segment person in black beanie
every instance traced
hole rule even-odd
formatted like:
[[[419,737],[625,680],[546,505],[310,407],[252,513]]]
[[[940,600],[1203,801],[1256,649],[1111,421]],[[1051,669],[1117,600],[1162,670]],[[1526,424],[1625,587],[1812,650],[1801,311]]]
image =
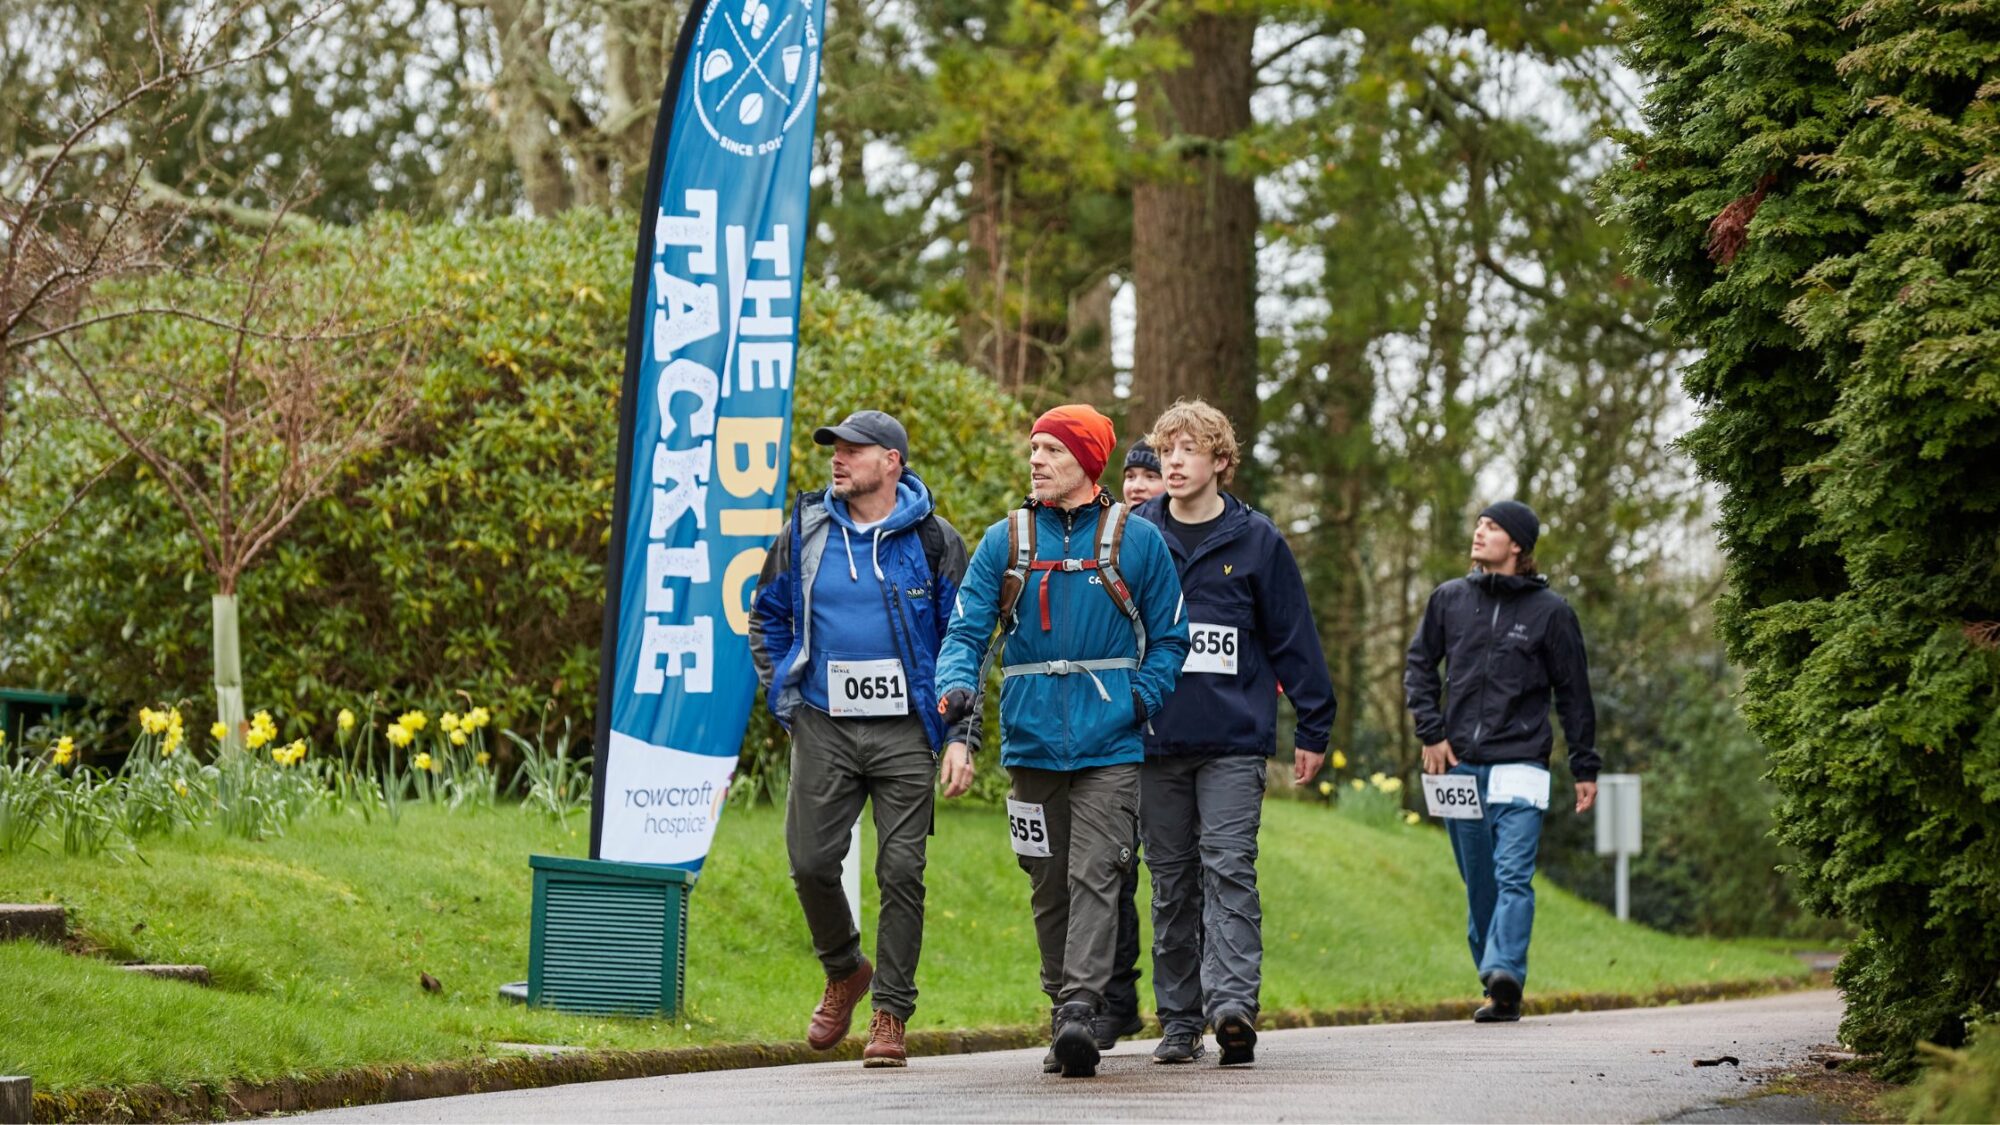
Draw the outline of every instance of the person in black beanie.
[[[1576,614],[1539,573],[1533,556],[1541,524],[1529,505],[1505,499],[1482,510],[1472,537],[1472,573],[1441,585],[1432,596],[1406,659],[1406,699],[1422,744],[1424,773],[1471,777],[1479,803],[1471,816],[1445,821],[1468,897],[1468,940],[1475,967],[1489,1002],[1474,1013],[1477,1023],[1519,1020],[1534,910],[1532,880],[1550,787],[1549,762],[1554,741],[1549,716],[1552,695],[1565,732],[1578,815],[1592,808],[1601,761],[1595,745],[1595,718],[1583,641]],[[1438,672],[1441,662],[1449,683],[1448,699]]]
[[[1139,966],[1141,952],[1137,903],[1141,842],[1135,834],[1133,845],[1134,862],[1126,869],[1119,889],[1117,933],[1112,977],[1093,1028],[1099,1050],[1111,1050],[1120,1038],[1137,1034],[1143,1029],[1138,986],[1143,976]],[[1155,450],[1143,439],[1132,444],[1125,459],[1122,477],[1122,497],[1127,505],[1135,507],[1164,491],[1161,462]]]

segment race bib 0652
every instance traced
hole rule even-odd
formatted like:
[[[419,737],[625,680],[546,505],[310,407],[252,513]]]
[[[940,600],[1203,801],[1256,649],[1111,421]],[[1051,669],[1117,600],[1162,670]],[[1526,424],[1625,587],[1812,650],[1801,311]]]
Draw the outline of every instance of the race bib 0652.
[[[1465,774],[1425,774],[1421,778],[1428,812],[1430,816],[1447,819],[1481,819],[1483,814],[1479,799],[1476,778]]]

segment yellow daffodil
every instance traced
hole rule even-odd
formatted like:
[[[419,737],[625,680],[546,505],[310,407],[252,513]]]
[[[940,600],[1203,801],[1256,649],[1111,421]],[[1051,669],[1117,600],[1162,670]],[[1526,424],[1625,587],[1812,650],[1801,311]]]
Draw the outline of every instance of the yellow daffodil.
[[[169,719],[167,713],[142,707],[139,716],[142,729],[146,734],[157,736],[165,733],[168,728]]]
[[[185,779],[176,778],[174,782],[173,787],[177,795],[183,797],[187,797],[189,789]]]
[[[1348,764],[1348,759],[1342,750],[1335,750],[1331,756],[1331,764],[1335,770],[1343,770],[1347,768]]]
[[[59,738],[54,748],[52,760],[55,765],[60,766],[69,765],[74,759],[75,755],[73,739],[66,735]]]
[[[212,738],[218,741],[224,741],[228,734],[228,726],[222,721],[219,720],[212,724],[210,731]]]
[[[474,755],[474,761],[476,766],[483,768],[487,766],[491,760],[491,756],[488,752],[481,750]]]
[[[357,719],[350,709],[344,708],[337,715],[337,727],[343,734],[352,730]]]
[[[386,731],[386,737],[392,745],[399,748],[408,746],[414,736],[412,731],[400,722],[390,724]]]
[[[1356,778],[1351,780],[1350,787],[1356,791],[1361,791],[1366,788],[1366,784],[1362,779]]]
[[[4,729],[0,729],[0,747],[4,747],[6,740],[6,734]]]
[[[1414,826],[1420,823],[1421,818],[1415,811],[1406,811],[1404,814],[1404,821],[1406,825]]]
[[[463,746],[467,744],[468,740],[468,735],[463,729],[453,729],[449,735],[449,739],[452,745],[457,746]]]
[[[169,728],[161,747],[161,757],[172,757],[184,741],[184,735],[181,727],[176,725]]]
[[[442,730],[449,734],[458,732],[460,724],[460,716],[453,712],[444,712],[440,718],[440,725]]]
[[[1404,785],[1400,778],[1390,777],[1380,782],[1377,787],[1384,793],[1393,794],[1401,791]]]
[[[480,706],[471,709],[465,717],[464,724],[475,730],[484,728],[489,724],[491,716],[487,708]]]
[[[1318,791],[1323,795],[1329,795],[1333,792],[1334,787],[1332,782],[1323,780],[1318,784]]]
[[[420,732],[426,727],[428,720],[425,714],[419,710],[415,710],[404,713],[396,720],[412,732]]]
[[[413,761],[414,768],[421,771],[431,771],[436,764],[435,759],[427,752],[418,752]]]
[[[246,737],[247,745],[253,750],[275,741],[278,733],[274,722],[269,712],[260,710],[252,718]]]
[[[1379,771],[1370,775],[1369,779],[1369,783],[1379,788],[1382,786],[1386,779],[1386,775]]]

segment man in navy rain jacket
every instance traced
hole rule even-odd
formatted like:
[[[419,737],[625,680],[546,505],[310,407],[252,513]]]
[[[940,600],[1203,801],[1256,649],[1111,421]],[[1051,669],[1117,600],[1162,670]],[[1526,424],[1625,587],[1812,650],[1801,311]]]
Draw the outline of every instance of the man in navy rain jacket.
[[[1472,535],[1473,574],[1444,583],[1433,594],[1408,652],[1404,686],[1427,773],[1471,777],[1479,803],[1480,817],[1446,821],[1468,898],[1468,938],[1473,962],[1490,1002],[1475,1012],[1476,1022],[1511,1022],[1519,1019],[1534,912],[1533,878],[1544,812],[1549,805],[1552,734],[1548,715],[1552,693],[1563,721],[1579,815],[1593,806],[1601,760],[1595,745],[1595,717],[1583,640],[1576,614],[1537,571],[1533,552],[1541,529],[1537,515],[1524,503],[1506,499],[1483,510]],[[1442,663],[1448,678],[1448,702],[1438,672]]]
[[[1300,571],[1284,537],[1270,520],[1223,491],[1240,459],[1232,426],[1222,411],[1198,400],[1175,402],[1155,423],[1148,440],[1161,459],[1167,494],[1142,505],[1137,514],[1163,528],[1180,576],[1189,620],[1190,650],[1176,692],[1150,726],[1141,778],[1141,829],[1153,884],[1154,992],[1164,1035],[1154,1061],[1183,1064],[1201,1058],[1203,1025],[1214,1026],[1222,1066],[1253,1062],[1261,978],[1261,905],[1256,879],[1257,842],[1268,760],[1276,751],[1277,700],[1281,684],[1299,716],[1294,738],[1294,781],[1304,785],[1322,768],[1337,704]]]
[[[939,748],[944,748],[943,779],[948,797],[960,795],[971,785],[970,741],[977,743],[976,713],[949,727],[936,711],[935,660],[967,561],[962,539],[936,512],[929,489],[907,466],[908,438],[900,422],[883,412],[863,411],[815,433],[817,443],[832,446],[832,488],[800,495],[789,525],[767,556],[751,609],[752,652],[771,710],[792,734],[791,782],[786,811],[786,838],[793,879],[828,984],[807,1028],[810,1047],[830,1050],[847,1034],[853,1009],[872,982],[875,1008],[863,1061],[869,1067],[905,1065],[905,1027],[914,1010],[925,898],[924,872]],[[876,947],[880,972],[863,956],[858,928],[841,884],[842,865],[864,801],[871,801],[878,835],[877,878],[882,900]]]
[[[1087,406],[1063,406],[1043,414],[1032,428],[1029,459],[1034,495],[1023,510],[1033,525],[1033,563],[1005,634],[1001,704],[1002,761],[1010,773],[1010,832],[1020,864],[1030,877],[1043,989],[1051,1001],[1051,1048],[1043,1068],[1072,1077],[1093,1077],[1100,1054],[1093,1027],[1113,972],[1119,883],[1132,861],[1143,728],[1173,690],[1188,644],[1178,581],[1166,545],[1154,525],[1128,517],[1116,561],[1138,619],[1129,619],[1104,586],[1118,577],[1104,573],[1097,550],[1100,528],[1117,529],[1112,499],[1096,484],[1116,443],[1111,421]],[[938,682],[950,719],[969,712],[999,617],[1003,579],[1015,561],[1009,517],[990,527],[973,555],[938,662]]]

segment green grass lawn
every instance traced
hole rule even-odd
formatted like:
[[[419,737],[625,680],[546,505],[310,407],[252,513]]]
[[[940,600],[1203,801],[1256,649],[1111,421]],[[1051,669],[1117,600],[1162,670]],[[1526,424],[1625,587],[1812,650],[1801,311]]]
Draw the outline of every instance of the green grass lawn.
[[[693,901],[688,971],[691,1008],[681,1022],[565,1016],[501,1002],[496,987],[526,977],[531,853],[585,855],[588,835],[506,807],[488,812],[413,810],[397,829],[347,816],[308,818],[279,839],[252,844],[210,832],[151,841],[140,858],[84,860],[35,853],[0,858],[0,901],[67,903],[78,931],[113,959],[208,964],[215,989],[131,978],[109,962],[18,943],[0,945],[0,1073],[32,1074],[39,1088],[274,1077],[358,1065],[484,1055],[501,1042],[648,1048],[799,1037],[822,982],[788,878],[778,809],[730,810]],[[1368,827],[1311,804],[1269,802],[1262,837],[1267,1009],[1470,998],[1476,989],[1464,943],[1461,890],[1443,833],[1431,827]],[[1000,813],[990,807],[942,807],[930,852],[928,921],[915,1029],[1030,1025],[1043,1019],[1025,877],[1013,863]],[[1532,991],[1643,991],[1667,984],[1800,975],[1798,961],[1754,946],[1670,937],[1627,925],[1543,883],[1530,983]],[[442,996],[420,990],[420,971],[442,980]]]

